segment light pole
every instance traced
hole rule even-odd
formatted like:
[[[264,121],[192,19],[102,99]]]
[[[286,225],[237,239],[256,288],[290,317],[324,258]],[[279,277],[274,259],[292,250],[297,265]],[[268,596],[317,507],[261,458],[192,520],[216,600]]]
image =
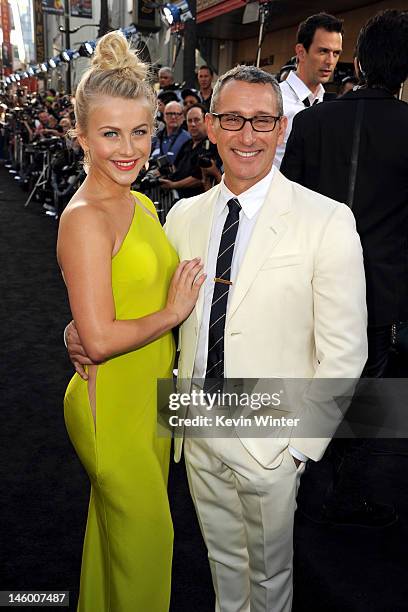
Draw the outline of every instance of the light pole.
[[[197,46],[196,8],[196,0],[188,0],[188,3],[192,18],[184,22],[184,43],[183,66],[183,77],[186,87],[196,87],[196,61],[195,54]]]
[[[100,21],[98,34],[98,38],[102,37],[105,34],[110,30],[109,20],[108,1],[106,0],[100,0]]]
[[[70,50],[70,11],[69,0],[64,0],[64,11],[65,33],[65,40],[66,48]],[[67,66],[66,77],[66,84],[67,94],[71,96],[71,66],[70,61]]]
[[[195,53],[197,45],[196,14],[196,0],[178,0],[171,2],[166,2],[163,4],[151,3],[150,6],[160,9],[169,27],[172,27],[180,36],[181,26],[183,27],[184,43],[183,68],[183,77],[186,87],[195,87]],[[179,44],[178,44],[175,58],[173,64],[175,64],[179,49]],[[182,42],[180,37],[178,43]]]

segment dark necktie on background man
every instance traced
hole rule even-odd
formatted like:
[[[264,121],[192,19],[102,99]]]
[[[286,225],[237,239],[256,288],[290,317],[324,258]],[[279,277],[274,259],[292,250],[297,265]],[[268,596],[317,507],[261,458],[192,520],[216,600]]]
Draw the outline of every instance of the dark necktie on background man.
[[[313,102],[313,104],[311,104],[309,98],[307,97],[302,101],[304,105],[304,106],[308,108],[308,107],[316,105],[319,101],[317,97]]]
[[[208,353],[207,360],[206,379],[220,379],[224,378],[224,336],[226,312],[230,285],[232,284],[230,280],[231,267],[234,249],[239,223],[239,215],[241,206],[235,197],[227,202],[229,210],[223,229],[217,259],[215,283],[210,316],[208,340]]]

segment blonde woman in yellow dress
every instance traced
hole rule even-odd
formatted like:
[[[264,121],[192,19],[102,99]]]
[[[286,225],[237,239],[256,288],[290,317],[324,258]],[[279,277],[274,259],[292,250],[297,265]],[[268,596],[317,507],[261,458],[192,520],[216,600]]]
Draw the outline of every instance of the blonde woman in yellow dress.
[[[91,480],[91,494],[83,554],[78,611],[83,612],[166,612],[169,607],[173,531],[166,490],[169,460],[169,439],[156,437],[156,380],[172,376],[174,349],[171,329],[190,315],[204,278],[199,260],[180,264],[160,225],[152,202],[140,193],[132,193],[129,188],[149,156],[156,104],[155,94],[147,80],[147,71],[121,34],[114,32],[103,37],[98,43],[91,67],[81,80],[76,93],[76,136],[84,151],[88,170],[86,179],[65,210],[60,221],[57,254],[67,287],[72,315],[82,343],[94,365],[88,366],[88,381],[75,374],[68,386],[64,403],[66,424],[70,438]]]

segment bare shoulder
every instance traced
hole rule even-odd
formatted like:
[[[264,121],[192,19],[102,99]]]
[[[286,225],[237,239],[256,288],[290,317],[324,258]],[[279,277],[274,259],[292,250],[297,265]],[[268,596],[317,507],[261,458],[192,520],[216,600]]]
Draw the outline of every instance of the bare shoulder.
[[[78,252],[97,243],[101,244],[102,242],[108,244],[113,248],[114,236],[108,213],[96,202],[87,199],[82,196],[72,199],[63,212],[60,218],[57,245],[57,256],[59,261],[64,251]]]
[[[69,228],[77,226],[77,225],[82,228],[87,228],[90,226],[94,228],[102,228],[109,225],[109,219],[107,214],[103,207],[99,206],[98,203],[82,196],[81,197],[73,198],[64,210],[60,219],[60,230],[66,227]]]

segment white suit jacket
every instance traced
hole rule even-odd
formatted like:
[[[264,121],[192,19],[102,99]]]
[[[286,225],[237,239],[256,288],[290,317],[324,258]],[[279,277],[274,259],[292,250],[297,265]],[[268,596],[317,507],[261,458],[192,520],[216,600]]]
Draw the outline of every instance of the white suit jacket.
[[[280,172],[276,170],[270,189],[257,219],[228,307],[225,326],[225,377],[233,378],[358,379],[367,359],[365,281],[362,252],[353,214],[348,207],[287,180]],[[209,238],[219,185],[196,197],[179,201],[168,214],[165,229],[168,238],[182,260],[199,256],[206,264]],[[320,460],[329,442],[328,438],[296,437],[296,431],[278,439],[239,437],[250,454],[265,467],[273,468],[280,464],[282,452],[289,444],[313,460]],[[192,378],[203,304],[202,291],[195,309],[180,328],[180,342],[179,379]],[[181,441],[176,439],[175,458],[180,459]],[[314,409],[309,401],[301,408],[312,415]]]

